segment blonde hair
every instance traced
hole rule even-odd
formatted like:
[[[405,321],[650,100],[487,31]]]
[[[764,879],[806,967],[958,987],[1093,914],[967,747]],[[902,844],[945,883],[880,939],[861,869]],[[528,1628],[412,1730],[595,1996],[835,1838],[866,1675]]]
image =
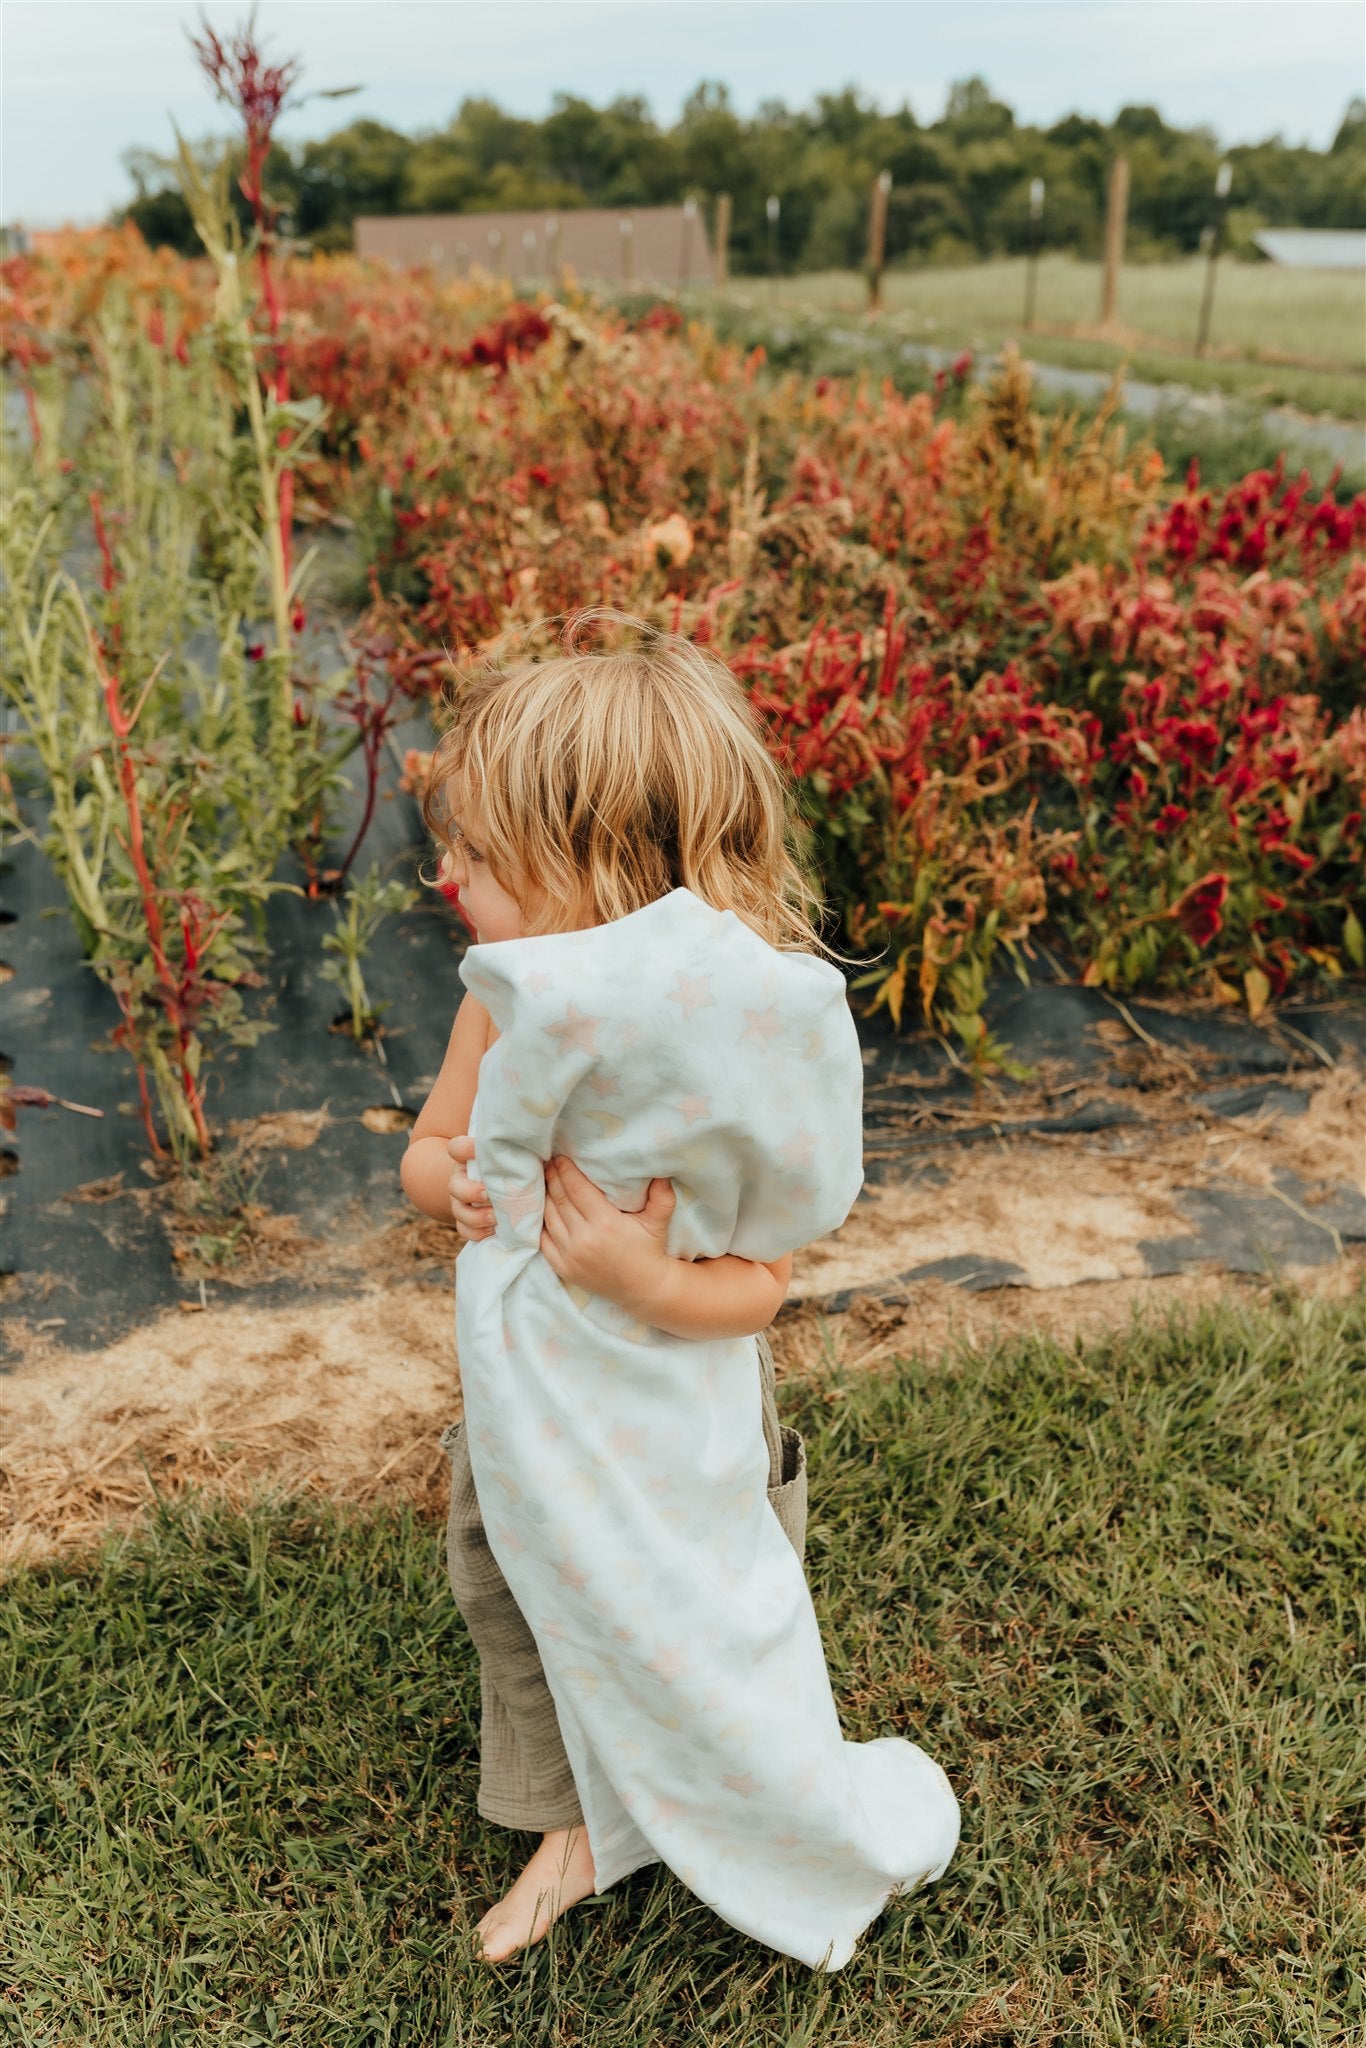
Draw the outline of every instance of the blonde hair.
[[[458,674],[442,693],[451,720],[435,751],[422,816],[435,841],[450,847],[452,813],[479,816],[483,854],[496,881],[518,899],[538,891],[543,898],[524,926],[527,936],[611,922],[683,886],[718,910],[729,910],[778,949],[829,952],[816,927],[823,907],[798,858],[795,803],[788,783],[765,746],[757,717],[741,686],[718,656],[688,640],[604,607],[574,615],[560,636],[564,654]],[[586,629],[609,629],[621,643],[592,652],[580,646]]]

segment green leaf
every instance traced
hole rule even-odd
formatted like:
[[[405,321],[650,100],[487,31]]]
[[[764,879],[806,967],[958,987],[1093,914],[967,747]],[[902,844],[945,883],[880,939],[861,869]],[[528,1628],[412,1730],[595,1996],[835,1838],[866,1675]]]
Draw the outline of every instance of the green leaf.
[[[1343,929],[1343,945],[1350,959],[1359,968],[1366,964],[1366,937],[1363,933],[1363,926],[1353,910],[1349,907],[1346,912]]]

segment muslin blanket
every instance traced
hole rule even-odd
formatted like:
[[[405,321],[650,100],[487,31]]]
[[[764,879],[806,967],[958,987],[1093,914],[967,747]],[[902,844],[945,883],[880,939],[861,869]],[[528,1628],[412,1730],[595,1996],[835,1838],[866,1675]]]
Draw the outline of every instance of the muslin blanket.
[[[958,1842],[958,1805],[941,1769],[907,1739],[844,1740],[803,1568],[769,1504],[755,1338],[688,1340],[640,1325],[609,1301],[563,1284],[540,1252],[546,1159],[567,1155],[622,1209],[640,1209],[651,1176],[668,1176],[677,1192],[666,1248],[675,1257],[774,1260],[841,1225],[862,1186],[862,1062],[842,975],[819,957],[775,951],[739,919],[682,888],[619,920],[588,930],[469,946],[459,971],[501,1032],[482,1062],[471,1132],[497,1228],[461,1251],[457,1279],[457,1337],[471,1468],[491,1548],[538,1644],[580,1800],[600,1891],[657,1859],[735,1928],[818,1969],[838,1970],[889,1897],[940,1875]]]

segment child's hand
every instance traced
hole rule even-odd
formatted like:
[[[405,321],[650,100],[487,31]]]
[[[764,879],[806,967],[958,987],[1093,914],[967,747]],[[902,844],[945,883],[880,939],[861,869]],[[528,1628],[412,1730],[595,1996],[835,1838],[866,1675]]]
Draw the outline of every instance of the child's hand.
[[[559,1156],[547,1162],[545,1211],[540,1249],[551,1268],[567,1286],[581,1286],[590,1293],[613,1301],[648,1324],[652,1306],[658,1303],[670,1269],[677,1263],[665,1251],[668,1224],[677,1202],[671,1181],[661,1178],[651,1179],[644,1208],[634,1214],[621,1211],[572,1161]]]
[[[450,1176],[449,1186],[452,1213],[460,1238],[465,1241],[472,1242],[494,1234],[495,1225],[491,1203],[482,1184],[458,1170]],[[474,1140],[466,1134],[449,1139],[446,1149],[453,1160],[466,1164],[473,1160]]]

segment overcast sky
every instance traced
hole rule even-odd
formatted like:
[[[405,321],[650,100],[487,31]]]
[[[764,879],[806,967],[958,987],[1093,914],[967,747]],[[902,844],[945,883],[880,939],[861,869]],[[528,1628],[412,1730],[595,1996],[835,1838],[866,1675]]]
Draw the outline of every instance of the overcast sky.
[[[340,104],[316,100],[287,114],[279,132],[293,143],[366,115],[408,132],[444,124],[464,95],[487,95],[518,114],[543,115],[557,90],[602,102],[620,94],[642,94],[659,120],[670,122],[699,78],[723,79],[742,113],[771,97],[806,106],[818,92],[854,85],[887,109],[908,101],[921,121],[937,119],[951,81],[980,73],[1023,121],[1049,123],[1073,109],[1108,120],[1125,102],[1154,103],[1175,126],[1209,125],[1225,144],[1281,134],[1286,141],[1327,145],[1351,96],[1366,89],[1366,11],[1357,0],[874,0],[489,0],[484,4],[448,4],[448,0],[258,0],[257,25],[269,57],[303,59],[302,90],[359,84],[364,90]],[[225,129],[185,40],[200,11],[182,0],[3,0],[0,10],[4,135],[0,218],[36,225],[97,219],[132,195],[121,157],[129,147],[170,148],[172,118],[192,137]],[[221,34],[246,17],[247,7],[208,0],[206,15]]]

